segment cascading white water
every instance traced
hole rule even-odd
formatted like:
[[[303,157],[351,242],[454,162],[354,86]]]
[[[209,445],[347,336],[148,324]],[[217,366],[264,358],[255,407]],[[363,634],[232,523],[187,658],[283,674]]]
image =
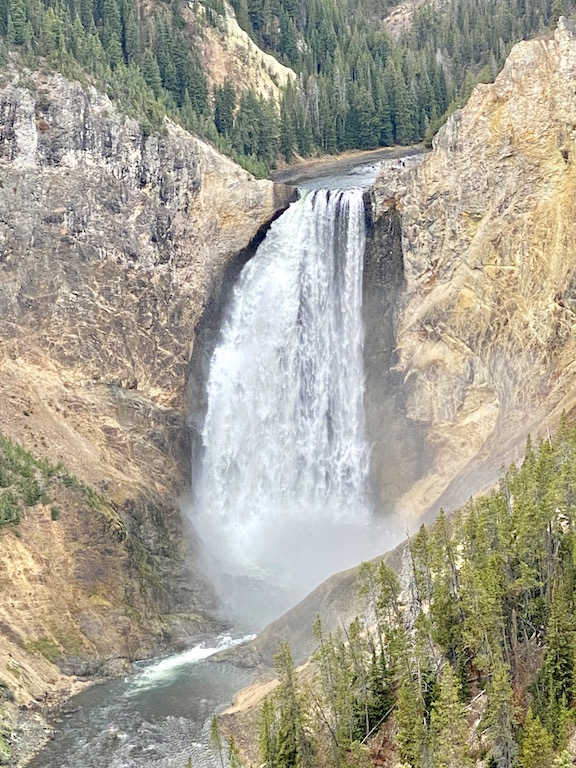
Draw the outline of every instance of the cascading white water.
[[[362,190],[320,191],[308,192],[273,224],[266,238],[240,276],[218,346],[212,359],[208,385],[208,408],[202,436],[204,453],[195,495],[195,526],[207,548],[226,572],[258,572],[265,578],[309,587],[336,570],[356,563],[367,552],[369,511],[367,497],[368,449],[364,439],[361,300],[365,232]]]

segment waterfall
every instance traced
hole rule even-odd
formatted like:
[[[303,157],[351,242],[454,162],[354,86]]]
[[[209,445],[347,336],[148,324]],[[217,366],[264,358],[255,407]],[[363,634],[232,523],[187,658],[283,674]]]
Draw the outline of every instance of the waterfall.
[[[202,435],[203,457],[195,492],[194,523],[209,552],[227,572],[260,574],[269,581],[301,583],[308,588],[334,571],[357,563],[366,553],[366,543],[370,539],[367,482],[369,451],[364,439],[363,384],[362,268],[365,239],[364,207],[361,189],[306,191],[274,224],[256,254],[241,272],[211,365],[208,384],[208,408]]]

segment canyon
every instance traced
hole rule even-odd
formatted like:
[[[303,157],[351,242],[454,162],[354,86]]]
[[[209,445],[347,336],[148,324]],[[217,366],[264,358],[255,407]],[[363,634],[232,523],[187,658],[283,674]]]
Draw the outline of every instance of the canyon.
[[[191,436],[202,422],[207,366],[231,286],[270,223],[294,198],[293,188],[256,179],[168,120],[158,135],[145,135],[137,122],[122,115],[106,96],[59,76],[8,69],[3,74],[0,95],[0,431],[36,455],[66,468],[105,499],[104,512],[92,509],[78,492],[59,487],[60,518],[53,521],[48,505],[34,507],[18,527],[1,530],[0,674],[8,710],[70,687],[73,677],[120,673],[130,660],[187,644],[222,627],[210,590],[196,564],[198,544],[183,523],[179,506],[189,493]],[[555,36],[515,45],[495,84],[476,86],[466,107],[451,116],[435,138],[432,152],[407,165],[389,162],[365,197],[368,224],[364,282],[366,387],[365,402],[374,502],[379,517],[393,516],[411,530],[444,506],[449,510],[498,481],[500,466],[522,458],[526,435],[554,429],[563,410],[570,413],[575,405],[576,264],[575,257],[576,38],[571,24],[561,18]],[[341,583],[336,577],[289,620],[295,628],[326,602],[326,590],[337,594]],[[257,646],[242,652],[270,665],[272,650]]]
[[[70,686],[70,675],[118,674],[130,659],[151,655],[163,648],[188,646],[191,640],[221,627],[209,589],[197,568],[177,504],[190,486],[190,446],[186,381],[198,320],[222,289],[227,273],[295,193],[291,188],[254,178],[206,144],[167,121],[161,135],[145,136],[137,122],[121,115],[108,98],[57,75],[31,74],[26,80],[15,70],[5,73],[0,96],[0,273],[0,370],[1,432],[35,455],[57,465],[105,499],[101,511],[90,507],[82,494],[59,483],[54,500],[61,515],[54,521],[48,503],[31,508],[19,526],[2,529],[0,675],[15,706]]]

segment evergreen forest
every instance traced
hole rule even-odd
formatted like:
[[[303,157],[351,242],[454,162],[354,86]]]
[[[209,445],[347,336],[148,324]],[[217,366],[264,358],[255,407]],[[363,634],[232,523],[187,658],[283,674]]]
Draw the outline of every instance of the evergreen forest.
[[[391,756],[410,768],[466,768],[481,759],[488,768],[563,768],[574,765],[567,747],[576,725],[576,427],[562,420],[555,440],[528,441],[523,465],[510,467],[492,494],[473,499],[453,517],[442,513],[429,528],[424,527],[406,544],[400,576],[385,563],[364,563],[359,569],[358,586],[363,612],[351,625],[328,635],[318,618],[314,629],[317,645],[310,668],[296,674],[288,645],[281,646],[277,655],[278,688],[263,703],[260,719],[260,762],[268,768],[361,768],[388,764]]]
[[[238,22],[260,46],[297,71],[298,79],[284,90],[279,105],[256,95],[247,84],[228,82],[211,88],[203,71],[199,47],[208,24],[224,29],[224,0],[193,1],[165,0],[144,5],[136,0],[0,0],[0,63],[5,66],[11,51],[30,69],[46,67],[101,88],[128,113],[142,120],[146,132],[159,131],[165,114],[212,143],[258,175],[265,175],[281,156],[288,160],[294,155],[411,144],[431,137],[448,114],[465,101],[475,83],[492,81],[515,41],[547,31],[562,13],[570,14],[575,0],[447,0],[425,3],[416,12],[411,27],[394,41],[382,22],[395,3],[388,0],[232,0]]]
[[[502,67],[512,45],[520,40],[545,32],[561,15],[573,12],[574,0],[451,0],[424,3],[415,14],[411,27],[395,41],[384,28],[383,20],[396,3],[391,0],[232,0],[239,22],[260,46],[272,52],[299,74],[299,86],[286,89],[281,107],[281,152],[288,159],[295,150],[304,155],[317,150],[332,153],[354,148],[367,149],[378,146],[405,145],[430,139],[451,111],[463,105],[477,82],[491,82]]]

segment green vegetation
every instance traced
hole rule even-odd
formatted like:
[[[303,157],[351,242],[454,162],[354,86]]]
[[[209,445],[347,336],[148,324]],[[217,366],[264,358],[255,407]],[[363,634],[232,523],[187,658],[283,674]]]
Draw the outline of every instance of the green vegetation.
[[[0,526],[19,523],[21,518],[26,515],[26,510],[40,503],[46,505],[50,503],[51,495],[57,495],[62,487],[74,493],[77,501],[101,513],[107,520],[113,531],[122,539],[126,536],[123,523],[109,503],[93,489],[68,472],[61,463],[55,465],[46,460],[38,458],[0,433]],[[61,510],[53,505],[50,512],[52,521],[59,520]]]
[[[216,125],[207,81],[200,62],[196,42],[205,24],[217,22],[217,11],[207,6],[205,15],[188,11],[181,0],[145,7],[133,0],[72,0],[62,3],[57,0],[0,0],[0,62],[5,63],[7,49],[19,50],[24,63],[32,68],[48,66],[70,77],[94,83],[118,103],[123,110],[141,120],[146,134],[161,131],[164,116],[168,115],[188,129],[208,139],[251,170],[264,174],[277,157],[277,118],[275,106],[246,89],[237,100],[233,95],[231,106],[235,114],[230,125],[216,109]],[[50,105],[46,92],[38,91],[37,116],[40,130],[49,130],[48,113]],[[253,125],[254,136],[247,137],[246,123]]]
[[[0,734],[0,765],[9,765],[11,761],[11,752],[6,740],[5,736]]]
[[[269,768],[371,766],[367,749],[372,737],[391,717],[395,721],[394,743],[403,764],[415,768],[465,768],[481,757],[492,768],[551,768],[571,764],[565,749],[576,720],[576,428],[563,419],[555,439],[527,445],[522,467],[511,466],[503,476],[498,490],[469,502],[453,519],[441,513],[430,528],[423,527],[407,544],[405,584],[385,563],[361,565],[358,581],[364,614],[347,628],[327,635],[318,619],[314,630],[318,646],[313,656],[313,675],[304,682],[294,671],[287,645],[280,648],[277,663],[280,686],[262,705],[260,735],[261,762]]]
[[[36,639],[26,643],[25,647],[27,651],[39,653],[51,663],[55,663],[56,659],[63,654],[70,655],[79,655],[83,649],[83,642],[81,637],[75,630],[71,630],[66,633],[59,629],[55,629],[51,634],[46,634],[41,636]]]
[[[287,159],[295,149],[304,155],[318,148],[330,152],[354,148],[370,148],[380,145],[407,144],[431,137],[449,112],[465,102],[476,82],[491,82],[500,69],[511,47],[515,42],[542,32],[562,14],[574,10],[574,0],[451,0],[445,4],[426,3],[415,15],[412,27],[395,42],[383,27],[382,20],[396,3],[392,0],[310,0],[304,3],[293,0],[232,0],[239,22],[259,45],[273,52],[300,74],[299,87],[287,89],[281,111],[281,148]]]
[[[0,0],[0,63],[6,63],[8,50],[17,50],[26,66],[53,68],[70,77],[99,86],[127,112],[141,120],[145,133],[161,131],[165,114],[211,142],[257,175],[265,175],[281,154],[289,160],[296,151],[305,155],[321,150],[329,152],[415,142],[430,138],[450,112],[466,101],[475,83],[492,81],[514,42],[545,31],[561,14],[573,11],[574,0],[452,0],[438,8],[429,2],[416,12],[412,27],[395,42],[381,23],[394,4],[393,0],[338,0],[232,0],[239,23],[256,42],[296,70],[300,79],[285,89],[280,105],[257,96],[246,84],[226,82],[210,91],[197,48],[208,25],[223,27],[223,0],[206,0],[188,7],[182,0],[164,0],[145,6],[133,0]],[[49,99],[40,88],[37,94],[37,122],[40,130],[49,130]]]
[[[28,642],[26,645],[26,650],[39,653],[50,662],[54,663],[56,658],[61,654],[61,649],[59,644],[50,637],[45,635],[33,641]]]
[[[37,504],[50,505],[55,501],[58,505],[50,506],[50,519],[55,522],[66,516],[66,510],[72,506],[81,511],[93,511],[100,516],[109,532],[124,548],[138,572],[144,589],[158,589],[161,585],[157,558],[135,533],[129,531],[118,508],[94,489],[69,472],[61,463],[55,465],[44,459],[38,458],[0,433],[0,532],[4,526],[9,526],[14,534],[18,535],[17,525]],[[151,522],[159,536],[159,545],[163,557],[177,557],[175,547],[166,530],[161,512],[151,503],[143,501],[131,510],[131,520],[136,530],[143,515]],[[58,643],[68,651],[73,651],[70,645],[75,638],[57,638]]]
[[[33,506],[46,499],[46,488],[59,469],[41,460],[37,460],[29,453],[0,434],[0,526],[10,523],[18,523],[26,508]]]

